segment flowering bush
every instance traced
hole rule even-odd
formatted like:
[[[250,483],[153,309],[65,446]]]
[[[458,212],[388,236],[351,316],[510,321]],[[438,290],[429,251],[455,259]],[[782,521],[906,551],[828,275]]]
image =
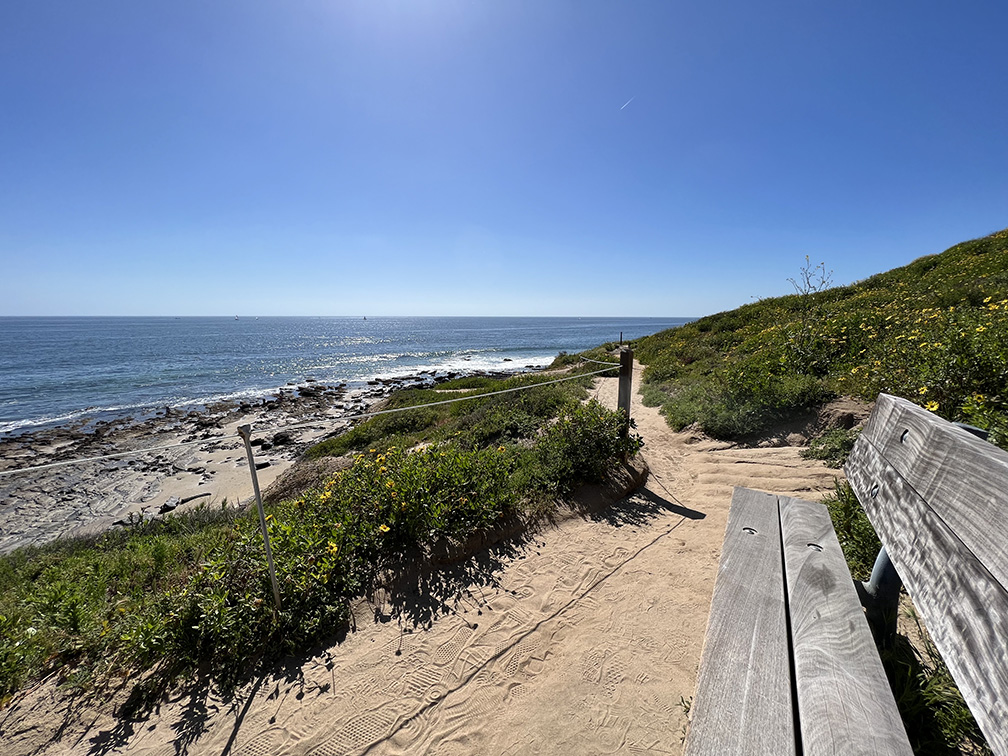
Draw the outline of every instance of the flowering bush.
[[[433,417],[454,421],[429,423],[431,410],[419,410],[420,420],[398,423],[399,432],[356,454],[353,465],[296,499],[269,506],[266,518],[281,599],[280,611],[275,608],[258,518],[229,508],[178,515],[113,532],[89,542],[64,542],[0,557],[0,702],[29,680],[56,668],[78,684],[157,666],[161,673],[147,678],[150,684],[169,681],[183,671],[199,668],[227,687],[241,681],[256,665],[284,653],[301,650],[347,626],[350,600],[371,591],[383,569],[402,560],[424,560],[435,544],[463,542],[472,535],[527,514],[527,504],[599,478],[612,465],[639,449],[639,439],[621,437],[622,417],[592,402],[583,407],[577,398],[583,387],[560,384],[510,396],[513,411],[505,411],[499,398],[460,403]],[[401,443],[429,431],[440,437],[407,451]],[[355,435],[357,441],[376,432],[372,426]]]
[[[698,422],[711,436],[732,437],[764,430],[786,415],[816,406],[836,394],[845,394],[873,400],[881,391],[905,397],[951,420],[963,420],[990,430],[992,442],[1008,444],[1008,230],[958,246],[854,285],[760,301],[638,341],[637,357],[648,365],[644,377],[650,403],[658,403],[675,428]]]

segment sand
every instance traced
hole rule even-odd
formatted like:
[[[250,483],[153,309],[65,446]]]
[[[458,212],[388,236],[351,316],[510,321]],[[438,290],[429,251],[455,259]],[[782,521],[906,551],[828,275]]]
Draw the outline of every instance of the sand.
[[[285,388],[273,396],[249,403],[224,402],[196,411],[162,410],[145,419],[128,418],[82,427],[61,427],[0,439],[0,471],[20,471],[0,476],[0,553],[62,537],[100,531],[137,517],[147,518],[198,506],[247,503],[254,495],[245,445],[237,436],[238,425],[251,424],[259,485],[264,492],[310,445],[347,427],[363,411],[400,388],[433,380],[426,376],[412,376],[350,391],[343,386],[330,386],[313,382]],[[36,471],[22,468],[168,445],[202,439],[206,443]]]
[[[741,448],[689,432],[673,433],[655,409],[643,407],[635,393],[632,414],[646,445],[642,453],[651,469],[645,488],[595,515],[569,517],[517,541],[500,544],[434,576],[422,592],[391,599],[380,595],[357,606],[357,629],[339,643],[288,663],[273,673],[250,683],[236,700],[225,702],[204,688],[164,702],[146,721],[129,723],[116,720],[109,709],[72,701],[44,683],[23,695],[0,716],[0,730],[7,753],[234,754],[238,756],[380,754],[681,753],[686,707],[693,692],[732,489],[737,484],[815,500],[832,488],[836,471],[800,457],[798,447]],[[602,403],[615,406],[616,379],[601,379],[595,392]]]

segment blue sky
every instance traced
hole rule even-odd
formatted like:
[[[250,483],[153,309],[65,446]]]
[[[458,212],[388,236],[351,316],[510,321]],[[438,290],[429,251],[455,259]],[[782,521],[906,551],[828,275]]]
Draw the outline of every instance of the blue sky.
[[[7,0],[0,10],[0,314],[242,314],[701,315],[787,291],[806,254],[833,270],[835,283],[848,283],[1008,226],[1008,61],[1003,44],[1008,4],[1003,2],[561,2],[552,0],[481,2],[250,2]]]

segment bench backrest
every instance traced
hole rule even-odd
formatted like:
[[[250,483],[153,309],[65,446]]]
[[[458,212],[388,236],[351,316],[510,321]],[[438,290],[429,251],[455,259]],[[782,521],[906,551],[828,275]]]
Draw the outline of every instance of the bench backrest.
[[[1008,756],[1008,453],[905,400],[882,393],[844,468],[848,479],[877,532],[943,658],[993,751],[1000,756]]]

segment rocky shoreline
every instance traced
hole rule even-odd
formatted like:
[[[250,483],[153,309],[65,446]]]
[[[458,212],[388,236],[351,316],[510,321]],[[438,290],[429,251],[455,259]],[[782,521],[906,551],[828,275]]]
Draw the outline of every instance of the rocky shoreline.
[[[60,537],[91,533],[129,522],[131,518],[148,518],[197,505],[236,506],[253,496],[245,448],[237,434],[237,426],[250,423],[259,486],[265,490],[281,473],[290,468],[309,446],[350,426],[374,404],[403,388],[432,387],[460,375],[426,371],[401,378],[370,380],[365,387],[350,389],[345,384],[329,385],[308,378],[255,401],[222,402],[187,411],[165,408],[137,417],[98,421],[86,418],[69,425],[0,438],[0,472],[25,470],[0,476],[0,555],[28,545],[39,545]],[[63,465],[40,470],[27,468],[123,453],[129,455]],[[181,443],[189,445],[167,449],[155,448]]]

